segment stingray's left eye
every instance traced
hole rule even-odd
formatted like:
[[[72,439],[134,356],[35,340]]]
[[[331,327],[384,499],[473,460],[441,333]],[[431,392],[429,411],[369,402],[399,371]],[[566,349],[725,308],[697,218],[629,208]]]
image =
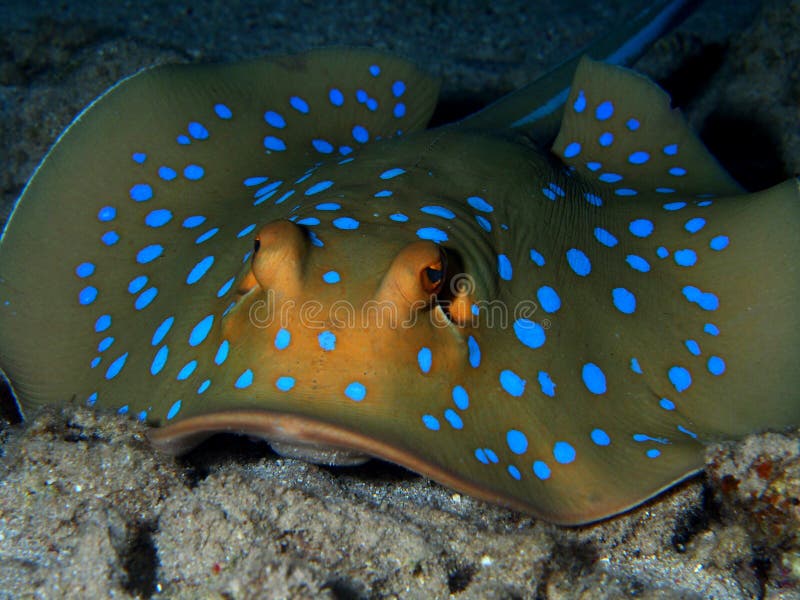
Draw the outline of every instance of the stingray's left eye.
[[[254,240],[254,244],[253,248],[254,254],[258,252],[261,244],[260,237],[256,237]]]
[[[445,277],[445,266],[443,254],[441,255],[439,260],[424,267],[420,275],[422,286],[426,293],[433,294],[437,294],[442,288]]]

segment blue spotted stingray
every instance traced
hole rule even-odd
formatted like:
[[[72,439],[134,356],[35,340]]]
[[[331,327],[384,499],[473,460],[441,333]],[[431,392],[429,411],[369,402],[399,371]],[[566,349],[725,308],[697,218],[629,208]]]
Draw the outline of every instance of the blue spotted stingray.
[[[232,431],[266,437],[279,452],[339,465],[375,456],[399,463],[456,489],[560,523],[583,523],[623,511],[701,468],[705,443],[800,422],[797,387],[800,188],[797,179],[748,195],[713,159],[657,87],[632,71],[586,58],[569,61],[551,74],[462,122],[425,131],[438,85],[407,62],[372,51],[336,49],[221,66],[162,66],[119,83],[84,111],[60,138],[25,189],[0,242],[0,364],[22,406],[70,401],[124,412],[152,425],[151,440],[160,448],[180,453],[215,432]],[[631,60],[686,3],[666,2],[632,21],[619,36],[594,47],[591,55],[619,64]]]

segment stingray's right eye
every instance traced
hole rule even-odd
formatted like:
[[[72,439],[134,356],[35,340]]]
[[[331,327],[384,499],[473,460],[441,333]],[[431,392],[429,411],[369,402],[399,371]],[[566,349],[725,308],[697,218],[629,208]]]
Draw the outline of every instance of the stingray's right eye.
[[[257,236],[254,240],[254,244],[253,249],[254,253],[257,253],[259,251],[261,243],[260,239],[261,238]]]

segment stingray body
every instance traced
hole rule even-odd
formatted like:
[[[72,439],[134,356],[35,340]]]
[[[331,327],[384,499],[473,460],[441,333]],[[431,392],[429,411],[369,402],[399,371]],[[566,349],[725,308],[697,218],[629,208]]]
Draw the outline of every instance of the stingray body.
[[[51,151],[23,194],[0,244],[0,363],[22,405],[74,401],[134,415],[154,426],[152,440],[162,448],[180,452],[216,431],[235,431],[264,436],[286,451],[333,451],[324,457],[342,463],[370,454],[398,462],[455,488],[562,523],[582,523],[623,511],[701,467],[704,442],[800,422],[797,393],[799,190],[797,179],[760,193],[747,194],[716,164],[657,87],[632,72],[584,59],[564,96],[559,132],[549,149],[539,146],[543,121],[513,114],[529,91],[452,127],[423,131],[436,99],[436,84],[403,61],[370,51],[334,50],[235,65],[163,67],[144,72],[116,86],[79,117]]]

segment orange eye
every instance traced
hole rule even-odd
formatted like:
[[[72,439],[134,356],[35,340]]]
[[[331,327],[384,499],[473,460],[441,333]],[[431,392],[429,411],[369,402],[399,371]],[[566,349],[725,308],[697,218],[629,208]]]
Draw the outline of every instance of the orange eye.
[[[441,260],[429,265],[423,269],[420,276],[423,289],[427,294],[436,294],[441,290],[445,276],[443,261]]]

